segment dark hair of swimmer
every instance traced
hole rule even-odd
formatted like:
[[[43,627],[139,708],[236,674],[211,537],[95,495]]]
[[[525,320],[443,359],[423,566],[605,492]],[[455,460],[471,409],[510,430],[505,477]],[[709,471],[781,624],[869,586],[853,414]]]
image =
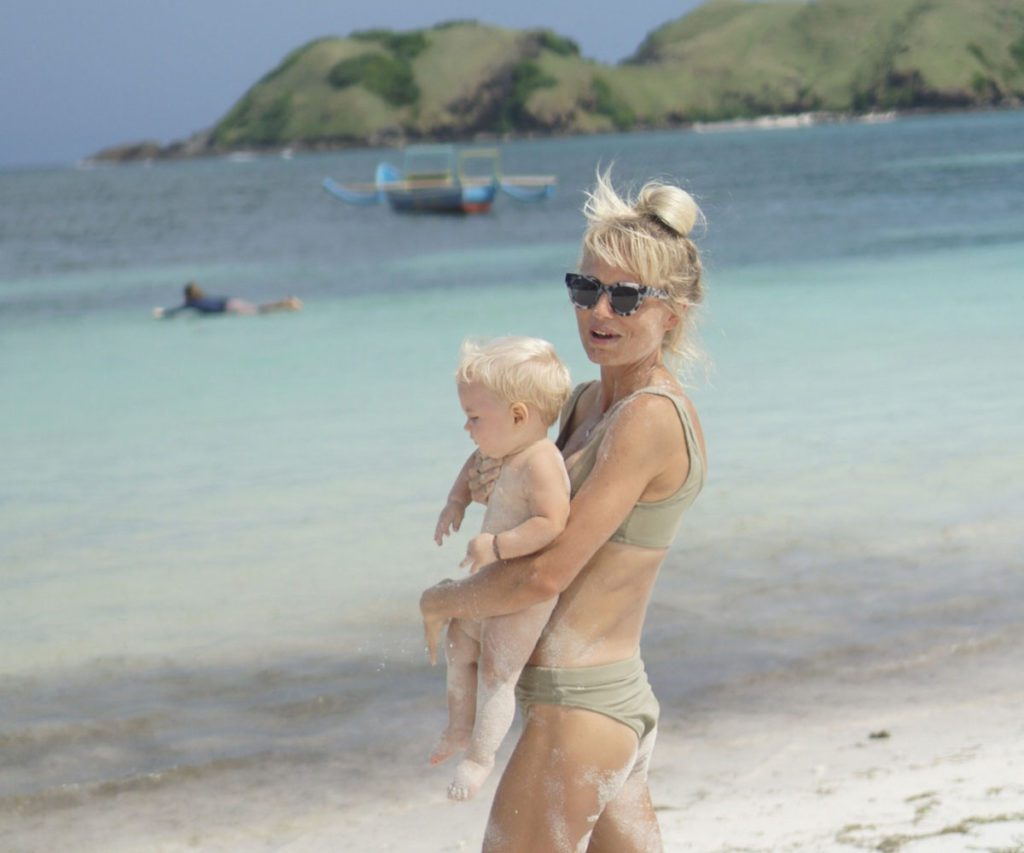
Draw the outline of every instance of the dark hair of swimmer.
[[[196,300],[204,298],[205,294],[195,281],[193,281],[186,284],[184,288],[184,293],[186,300]]]

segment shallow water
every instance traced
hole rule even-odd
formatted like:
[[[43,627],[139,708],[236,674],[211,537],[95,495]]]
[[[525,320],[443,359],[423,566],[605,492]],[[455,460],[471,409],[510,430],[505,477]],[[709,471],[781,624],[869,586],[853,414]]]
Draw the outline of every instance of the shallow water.
[[[422,663],[416,601],[422,587],[454,572],[479,510],[442,550],[431,542],[434,519],[469,446],[450,376],[464,335],[533,334],[553,340],[578,381],[595,375],[579,350],[560,275],[575,264],[582,192],[601,162],[626,181],[658,176],[683,180],[707,211],[708,309],[702,332],[715,369],[693,392],[709,442],[710,476],[658,580],[644,652],[667,713],[732,684],[834,668],[909,667],[930,655],[1002,641],[1013,632],[1024,593],[1019,520],[1024,514],[1024,457],[1016,451],[1024,418],[1022,170],[1019,162],[1024,112],[712,134],[669,133],[504,144],[505,172],[557,173],[560,195],[536,208],[501,199],[490,217],[412,218],[342,206],[318,189],[319,179],[366,180],[377,152],[0,174],[0,626],[1,822],[78,804],[96,810],[123,786],[184,791],[188,779],[271,762],[302,763],[349,750],[392,755],[425,737],[443,710],[443,675]],[[300,314],[152,322],[150,307],[174,302],[188,279],[257,301],[295,292],[307,303]]]

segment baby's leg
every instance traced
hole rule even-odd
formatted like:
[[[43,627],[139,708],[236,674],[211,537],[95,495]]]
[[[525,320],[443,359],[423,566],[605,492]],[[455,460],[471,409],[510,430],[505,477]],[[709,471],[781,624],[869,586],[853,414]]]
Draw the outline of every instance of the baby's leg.
[[[435,765],[443,762],[456,752],[462,751],[468,746],[473,729],[476,710],[477,676],[477,662],[480,652],[480,643],[468,632],[473,626],[455,618],[448,626],[445,650],[447,669],[447,696],[449,717],[447,729],[441,736],[430,757],[430,764]]]
[[[522,670],[530,656],[557,600],[553,598],[519,612],[486,620],[482,627],[478,673],[476,720],[466,757],[457,767],[454,781],[449,788],[449,798],[466,801],[475,795],[493,769],[496,752],[513,721],[515,710],[515,685]]]

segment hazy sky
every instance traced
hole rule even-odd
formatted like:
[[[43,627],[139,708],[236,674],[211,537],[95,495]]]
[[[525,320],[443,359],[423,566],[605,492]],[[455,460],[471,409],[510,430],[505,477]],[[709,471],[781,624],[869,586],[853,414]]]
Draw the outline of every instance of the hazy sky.
[[[577,41],[584,56],[611,63],[629,56],[649,31],[699,5],[702,0],[644,0],[606,4],[588,0],[298,0],[264,4],[247,0],[88,0],[0,0],[0,167],[72,162],[110,145],[152,138],[165,143],[213,125],[251,85],[293,49],[314,38],[370,28],[411,29],[464,17],[511,28],[548,27]]]

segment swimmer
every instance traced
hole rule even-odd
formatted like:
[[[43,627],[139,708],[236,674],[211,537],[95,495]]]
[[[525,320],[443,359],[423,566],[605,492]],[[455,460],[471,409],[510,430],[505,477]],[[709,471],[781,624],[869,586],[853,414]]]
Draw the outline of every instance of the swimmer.
[[[502,460],[500,474],[494,483],[480,533],[470,541],[462,565],[472,574],[495,561],[533,554],[548,544],[564,529],[569,513],[569,481],[561,453],[547,435],[570,391],[570,376],[550,343],[532,338],[506,337],[483,344],[464,342],[456,375],[458,395],[467,418],[465,428],[480,451],[471,456],[456,479],[436,525],[434,540],[440,545],[445,537],[458,530],[471,499],[469,481],[480,455]],[[436,765],[465,750],[447,794],[452,800],[468,800],[476,794],[494,767],[495,753],[511,725],[515,710],[515,685],[557,601],[554,596],[514,612],[485,620],[454,619],[448,624],[446,641],[448,724],[429,760]]]
[[[173,308],[157,307],[153,309],[153,319],[169,319],[186,310],[190,310],[202,315],[221,314],[256,315],[280,311],[296,311],[302,308],[302,302],[293,295],[277,301],[258,305],[239,298],[207,295],[193,280],[184,286],[184,303]]]

